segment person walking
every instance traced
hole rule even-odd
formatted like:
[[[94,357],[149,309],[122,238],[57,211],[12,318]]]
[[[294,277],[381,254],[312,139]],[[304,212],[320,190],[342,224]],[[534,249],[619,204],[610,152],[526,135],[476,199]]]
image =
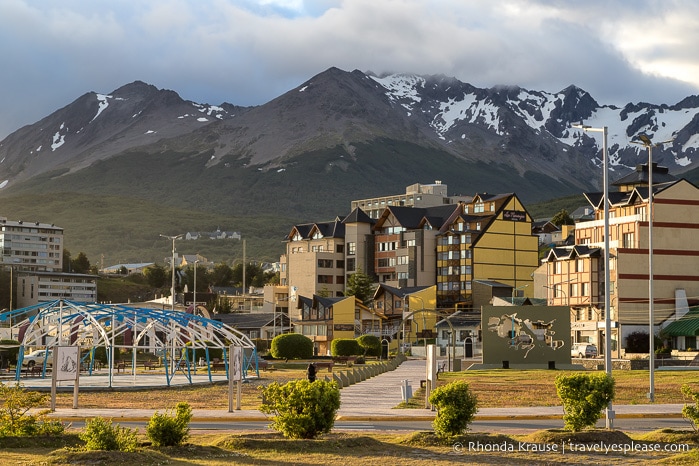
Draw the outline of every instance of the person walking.
[[[307,371],[307,378],[309,382],[314,382],[316,379],[316,368],[314,363],[310,363],[308,366]]]

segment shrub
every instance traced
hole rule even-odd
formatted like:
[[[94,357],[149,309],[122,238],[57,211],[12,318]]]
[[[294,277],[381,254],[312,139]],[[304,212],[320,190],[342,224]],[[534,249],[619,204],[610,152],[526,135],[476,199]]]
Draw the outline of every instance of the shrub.
[[[437,410],[437,415],[434,420],[433,425],[436,434],[440,437],[447,438],[462,434],[473,420],[477,410],[477,397],[470,391],[468,383],[461,381],[456,381],[440,387],[432,391],[429,397],[429,402],[435,406]]]
[[[357,340],[353,339],[333,339],[331,343],[331,352],[332,356],[348,356],[359,355],[363,354],[363,350]]]
[[[588,427],[593,427],[601,416],[601,412],[613,400],[615,391],[615,383],[612,377],[605,373],[592,375],[584,374],[560,375],[556,377],[555,382],[557,393],[562,402],[564,413],[564,428],[576,432]]]
[[[694,405],[689,404],[685,404],[682,410],[683,418],[687,419],[691,423],[694,430],[699,432],[699,392],[693,391],[689,385],[686,384],[681,386],[681,392],[685,398],[691,399]]]
[[[311,339],[301,334],[292,333],[290,334],[284,334],[276,336],[272,341],[271,346],[271,353],[274,358],[281,359],[307,359],[313,357],[313,343]]]
[[[7,385],[0,383],[0,437],[14,436],[61,435],[65,429],[64,424],[59,421],[47,419],[48,409],[35,411],[46,402],[47,396],[38,392],[29,391],[18,385]]]
[[[377,356],[377,357],[381,355],[381,340],[377,336],[373,335],[366,334],[361,336],[357,338],[357,342],[363,350],[365,356]]]
[[[340,406],[340,393],[336,383],[319,380],[312,382],[305,380],[296,380],[280,385],[275,381],[262,390],[265,403],[259,408],[263,413],[275,416],[270,426],[288,438],[299,439],[312,439],[317,437],[321,434],[330,432],[334,424],[336,413]]]
[[[19,341],[7,339],[0,339],[0,360],[4,363],[16,365],[18,357],[19,349]],[[2,348],[3,345],[8,345],[9,347]]]
[[[146,428],[146,433],[148,437],[152,442],[154,446],[176,446],[181,444],[189,435],[189,423],[192,417],[192,410],[188,403],[184,402],[180,402],[176,406],[174,415],[155,413],[151,418]]]
[[[644,331],[635,331],[626,336],[626,353],[648,353],[650,345],[649,334]]]
[[[85,442],[85,449],[90,450],[121,451],[135,451],[139,444],[136,435],[136,430],[122,427],[117,424],[113,424],[111,420],[106,420],[101,417],[95,417],[86,422],[84,431],[79,434],[80,439]]]

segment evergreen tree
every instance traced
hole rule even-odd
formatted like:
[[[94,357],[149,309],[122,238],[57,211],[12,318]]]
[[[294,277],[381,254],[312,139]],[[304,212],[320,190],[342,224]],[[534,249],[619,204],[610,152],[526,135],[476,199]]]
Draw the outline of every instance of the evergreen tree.
[[[373,282],[370,276],[362,272],[362,268],[358,268],[356,272],[348,277],[345,292],[345,296],[354,296],[361,300],[364,304],[372,299],[375,289]]]

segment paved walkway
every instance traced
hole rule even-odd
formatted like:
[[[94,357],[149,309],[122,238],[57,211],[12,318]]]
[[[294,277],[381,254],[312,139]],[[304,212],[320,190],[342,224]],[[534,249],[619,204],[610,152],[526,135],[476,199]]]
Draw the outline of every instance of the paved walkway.
[[[347,420],[432,420],[436,413],[429,409],[394,409],[402,400],[401,388],[404,380],[408,380],[414,393],[420,386],[420,380],[425,379],[425,360],[409,359],[396,369],[342,389],[341,394],[341,406],[338,413],[338,419]],[[534,407],[480,408],[475,419],[505,419],[520,420],[550,418],[561,418],[563,414],[562,406]],[[59,408],[50,416],[67,420],[84,419],[99,416],[107,418],[126,420],[148,420],[156,410],[150,409],[83,409]],[[614,405],[616,418],[633,417],[681,417],[682,404],[641,404],[637,405]],[[268,417],[256,410],[217,410],[193,409],[193,418],[200,421],[217,420],[243,421],[248,420],[264,420]],[[163,375],[139,375],[135,378],[129,375],[122,375],[113,377],[112,386],[119,389],[140,388],[147,386],[161,386],[165,383]],[[108,381],[108,377],[86,377],[81,379],[80,390],[97,389],[104,389]],[[50,387],[50,379],[22,379],[28,387]],[[184,375],[178,375],[172,381],[172,385],[189,384]],[[193,378],[193,383],[208,383],[208,376],[198,375]],[[215,380],[225,380],[224,375],[216,375]],[[72,391],[72,385],[64,388]]]

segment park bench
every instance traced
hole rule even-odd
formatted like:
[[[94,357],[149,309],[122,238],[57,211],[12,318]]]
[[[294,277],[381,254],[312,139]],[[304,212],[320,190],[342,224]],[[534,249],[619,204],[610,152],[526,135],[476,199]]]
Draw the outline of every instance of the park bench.
[[[156,366],[156,363],[153,361],[145,361],[143,362],[144,370],[155,370]]]
[[[323,368],[327,368],[328,372],[332,372],[333,367],[335,362],[331,361],[318,361],[313,363],[315,365],[317,369]]]
[[[339,363],[343,363],[349,367],[350,366],[354,364],[357,358],[356,356],[337,356],[333,358],[334,361]]]
[[[117,373],[118,373],[123,370],[124,372],[126,368],[126,363],[123,361],[116,361],[115,368],[117,369]]]

